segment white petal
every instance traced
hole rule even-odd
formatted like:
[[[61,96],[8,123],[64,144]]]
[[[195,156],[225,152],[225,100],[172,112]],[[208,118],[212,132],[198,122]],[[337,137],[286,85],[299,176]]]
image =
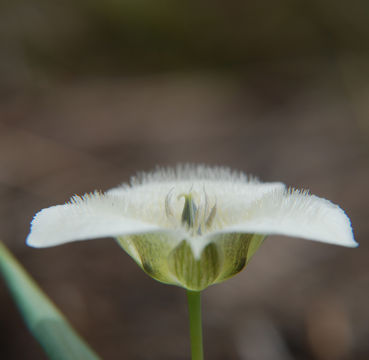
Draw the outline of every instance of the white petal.
[[[261,183],[256,179],[226,168],[218,167],[213,168],[204,166],[179,165],[174,169],[159,169],[151,173],[143,173],[131,180],[131,185],[124,184],[107,192],[107,194],[113,195],[130,204],[130,213],[135,218],[139,218],[146,222],[153,222],[163,227],[175,229],[179,227],[184,204],[184,200],[181,194],[192,193],[195,197],[195,202],[197,206],[203,209],[207,206],[211,208],[216,205],[216,216],[214,220],[212,229],[219,229],[228,224],[238,223],[242,216],[242,212],[247,209],[256,201],[262,198],[267,194],[278,190],[281,191],[285,189],[285,185],[281,183]],[[166,199],[170,194],[170,208],[173,219],[167,217]],[[198,249],[202,248],[196,245]]]
[[[128,217],[124,203],[119,199],[111,195],[103,195],[97,193],[89,195],[85,195],[84,198],[74,197],[70,203],[63,205],[54,206],[41,210],[35,217],[32,223],[31,231],[27,239],[27,245],[35,247],[47,247],[78,240],[84,240],[102,237],[114,237],[127,234],[154,232],[163,230],[159,226]]]
[[[354,247],[358,245],[354,239],[350,221],[344,211],[338,206],[327,200],[306,193],[293,190],[287,191],[278,191],[267,195],[262,199],[254,203],[247,213],[244,220],[238,224],[233,225],[223,229],[221,232],[240,232],[270,234],[278,234],[297,237],[329,243],[350,247]]]

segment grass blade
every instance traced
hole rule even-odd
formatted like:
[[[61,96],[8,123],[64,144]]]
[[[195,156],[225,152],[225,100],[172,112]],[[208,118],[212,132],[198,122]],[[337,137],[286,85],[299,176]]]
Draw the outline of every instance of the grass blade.
[[[62,314],[47,296],[43,292],[18,261],[14,257],[4,244],[0,242],[0,271],[29,329],[33,335],[41,345],[50,359],[55,360],[97,360],[101,358],[94,352],[74,330]]]

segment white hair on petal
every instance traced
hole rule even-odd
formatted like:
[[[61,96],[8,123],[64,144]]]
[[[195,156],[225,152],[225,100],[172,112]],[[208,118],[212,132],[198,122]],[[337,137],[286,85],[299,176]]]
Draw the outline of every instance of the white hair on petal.
[[[130,204],[114,196],[101,194],[97,192],[81,196],[74,196],[69,203],[54,206],[44,209],[37,213],[32,222],[31,231],[27,238],[27,244],[34,247],[41,247],[52,246],[68,242],[79,240],[84,240],[110,236],[114,237],[129,234],[148,232],[153,232],[161,230],[159,226],[155,224],[146,222],[138,217],[129,216],[128,212]]]
[[[231,232],[269,234],[277,234],[300,237],[347,246],[355,246],[350,221],[342,209],[327,200],[311,195],[305,190],[286,189],[283,183],[263,183],[238,171],[233,171],[226,167],[211,167],[203,165],[184,164],[173,168],[157,168],[154,172],[141,173],[131,179],[131,184],[125,184],[104,193],[98,191],[80,196],[74,195],[66,205],[53,206],[38,213],[33,220],[30,234],[26,240],[29,245],[37,247],[50,246],[72,241],[100,237],[155,232],[171,232],[174,243],[187,238],[197,255],[201,250],[207,243],[207,234],[215,234],[221,232]],[[191,194],[191,200],[196,209],[196,225],[190,229],[183,225],[182,217],[185,204],[182,194]]]
[[[77,211],[92,209],[93,208],[99,211],[106,212],[112,212],[119,211],[119,213],[124,214],[127,210],[127,202],[122,201],[119,199],[117,199],[113,196],[105,194],[100,191],[96,191],[89,193],[87,193],[81,196],[75,195],[65,204],[68,205],[73,209]]]
[[[307,191],[290,188],[288,190],[280,191],[273,191],[257,200],[249,209],[245,215],[243,222],[241,221],[239,225],[231,226],[228,231],[242,231],[269,234],[280,234],[290,236],[294,236],[352,247],[357,245],[353,237],[350,220],[342,209],[337,205],[328,200],[310,194]]]
[[[199,212],[209,220],[207,230],[219,228],[226,224],[238,222],[250,205],[265,194],[276,189],[285,189],[284,183],[262,183],[255,179],[248,177],[244,174],[225,167],[218,167],[214,168],[202,165],[188,165],[179,165],[175,168],[159,168],[155,171],[150,173],[142,173],[132,179],[131,184],[124,184],[108,191],[105,195],[112,196],[127,204],[125,215],[158,224],[163,227],[176,228],[181,228],[181,216],[184,204],[180,194],[192,193],[196,206],[199,206]],[[209,219],[210,211],[216,204],[216,214],[214,210]]]
[[[178,164],[175,168],[169,167],[157,167],[153,172],[141,172],[131,178],[131,186],[143,185],[151,183],[181,181],[196,181],[203,180],[217,182],[223,181],[238,182],[259,183],[259,181],[256,177],[248,176],[242,172],[233,170],[227,167],[217,166],[213,167],[200,164],[199,165],[189,164]]]

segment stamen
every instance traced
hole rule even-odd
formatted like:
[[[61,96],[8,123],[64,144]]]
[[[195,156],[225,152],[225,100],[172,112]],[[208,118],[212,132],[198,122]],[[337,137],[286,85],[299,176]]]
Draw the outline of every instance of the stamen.
[[[203,206],[200,204],[199,203],[197,210],[196,218],[195,221],[194,228],[197,229],[197,235],[202,235],[202,229],[201,229],[203,221],[202,216],[203,210]]]
[[[174,186],[169,192],[166,197],[165,200],[165,208],[166,214],[168,218],[172,218],[174,216],[171,205],[171,201],[172,193],[174,189]]]
[[[206,228],[210,228],[215,217],[216,213],[216,203],[212,208],[208,217],[205,223],[206,227]]]
[[[208,196],[205,189],[205,185],[203,188],[204,198],[204,204],[205,202],[204,206],[203,221],[204,222],[206,221],[206,217],[208,213],[209,207],[209,201]]]

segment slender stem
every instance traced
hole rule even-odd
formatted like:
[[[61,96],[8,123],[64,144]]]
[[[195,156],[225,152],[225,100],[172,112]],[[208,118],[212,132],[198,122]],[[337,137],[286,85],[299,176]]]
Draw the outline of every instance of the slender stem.
[[[192,360],[203,360],[202,330],[201,307],[201,292],[187,290],[188,307],[189,311],[190,329],[191,348]]]

